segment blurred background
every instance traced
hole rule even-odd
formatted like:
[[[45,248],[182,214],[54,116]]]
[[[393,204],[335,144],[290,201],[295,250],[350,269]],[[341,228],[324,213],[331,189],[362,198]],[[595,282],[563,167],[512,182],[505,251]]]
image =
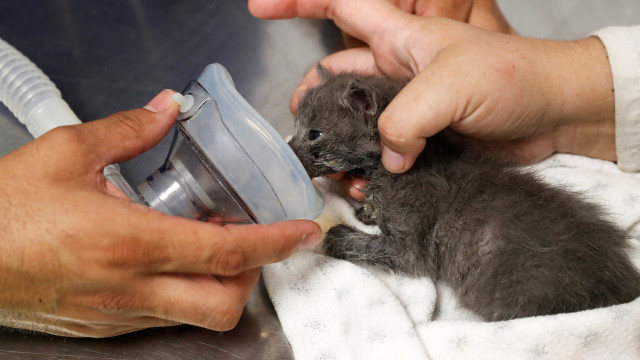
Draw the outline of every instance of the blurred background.
[[[521,35],[531,37],[560,40],[575,40],[586,36],[590,33],[601,28],[614,25],[621,26],[628,26],[640,24],[640,1],[632,0],[609,0],[605,1],[595,0],[497,0],[499,6],[511,24]]]
[[[288,102],[300,79],[319,59],[342,46],[340,33],[331,22],[301,19],[268,21],[253,18],[248,11],[246,1],[200,0],[177,1],[155,0],[80,1],[76,0],[21,0],[0,2],[0,37],[21,51],[47,74],[60,90],[64,98],[82,121],[89,121],[105,117],[115,112],[144,106],[156,94],[164,88],[182,91],[189,81],[197,78],[207,64],[216,62],[224,65],[231,75],[239,92],[283,134],[292,131],[292,116],[288,109]],[[172,136],[170,134],[158,147],[134,161],[122,164],[122,172],[135,185],[164,162]],[[0,113],[0,156],[32,139],[27,131],[3,107]]]

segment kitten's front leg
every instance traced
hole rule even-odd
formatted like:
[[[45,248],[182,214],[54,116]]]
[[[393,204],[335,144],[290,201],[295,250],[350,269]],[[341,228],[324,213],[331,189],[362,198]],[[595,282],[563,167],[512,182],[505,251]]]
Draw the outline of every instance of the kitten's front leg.
[[[391,247],[385,245],[384,235],[370,234],[365,233],[345,225],[338,225],[331,228],[326,235],[323,244],[324,251],[329,256],[354,262],[362,262],[389,270],[399,270],[399,256],[392,251]]]

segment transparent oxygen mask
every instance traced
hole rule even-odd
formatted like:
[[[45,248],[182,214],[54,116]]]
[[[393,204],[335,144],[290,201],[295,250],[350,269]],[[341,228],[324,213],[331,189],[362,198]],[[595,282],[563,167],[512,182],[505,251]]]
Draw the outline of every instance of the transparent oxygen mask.
[[[197,81],[192,81],[183,92],[190,104],[182,107],[176,119],[176,129],[170,152],[164,164],[137,187],[139,201],[161,212],[183,217],[220,223],[260,223],[267,224],[290,219],[315,219],[322,211],[323,201],[298,159],[283,139],[246,101],[236,90],[230,76],[224,67],[218,64],[208,65]]]

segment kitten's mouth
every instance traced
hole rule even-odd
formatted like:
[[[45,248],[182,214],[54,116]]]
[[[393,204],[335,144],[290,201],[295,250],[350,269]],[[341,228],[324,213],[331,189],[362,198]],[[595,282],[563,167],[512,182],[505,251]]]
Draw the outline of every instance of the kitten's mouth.
[[[356,168],[351,164],[343,161],[335,160],[324,162],[318,162],[310,167],[306,167],[307,172],[311,178],[318,177],[335,174],[341,172],[348,172]]]
[[[306,169],[310,177],[317,177],[335,174],[340,172],[344,172],[361,176],[365,176],[377,168],[379,162],[369,158],[363,159],[357,164],[345,159],[318,160],[313,167]]]

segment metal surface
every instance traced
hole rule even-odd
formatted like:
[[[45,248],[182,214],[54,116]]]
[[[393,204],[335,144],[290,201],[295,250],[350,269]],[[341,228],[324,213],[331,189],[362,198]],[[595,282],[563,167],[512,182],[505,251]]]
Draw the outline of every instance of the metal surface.
[[[263,286],[261,283],[252,296],[238,325],[234,330],[222,333],[185,325],[176,327],[156,328],[105,339],[67,338],[0,328],[0,359],[14,359],[18,360],[41,359],[53,360],[72,359],[111,360],[116,359],[139,360],[216,359],[228,360],[249,359],[293,359],[291,348],[285,337]]]
[[[340,33],[330,22],[305,20],[267,21],[255,19],[249,13],[243,0],[130,1],[34,0],[0,2],[0,36],[21,51],[42,69],[60,89],[64,98],[82,121],[98,119],[118,111],[141,107],[163,88],[182,90],[189,80],[195,79],[208,63],[218,62],[226,66],[240,92],[282,135],[292,132],[292,117],[288,110],[289,99],[304,73],[325,55],[341,47]],[[108,339],[74,339],[0,329],[0,359],[291,359],[291,351],[263,287],[257,287],[237,328],[231,332],[220,333],[187,326],[149,330]],[[169,136],[151,151],[121,165],[124,176],[133,184],[138,183],[164,162],[171,140]],[[31,140],[27,130],[0,104],[0,157]]]

